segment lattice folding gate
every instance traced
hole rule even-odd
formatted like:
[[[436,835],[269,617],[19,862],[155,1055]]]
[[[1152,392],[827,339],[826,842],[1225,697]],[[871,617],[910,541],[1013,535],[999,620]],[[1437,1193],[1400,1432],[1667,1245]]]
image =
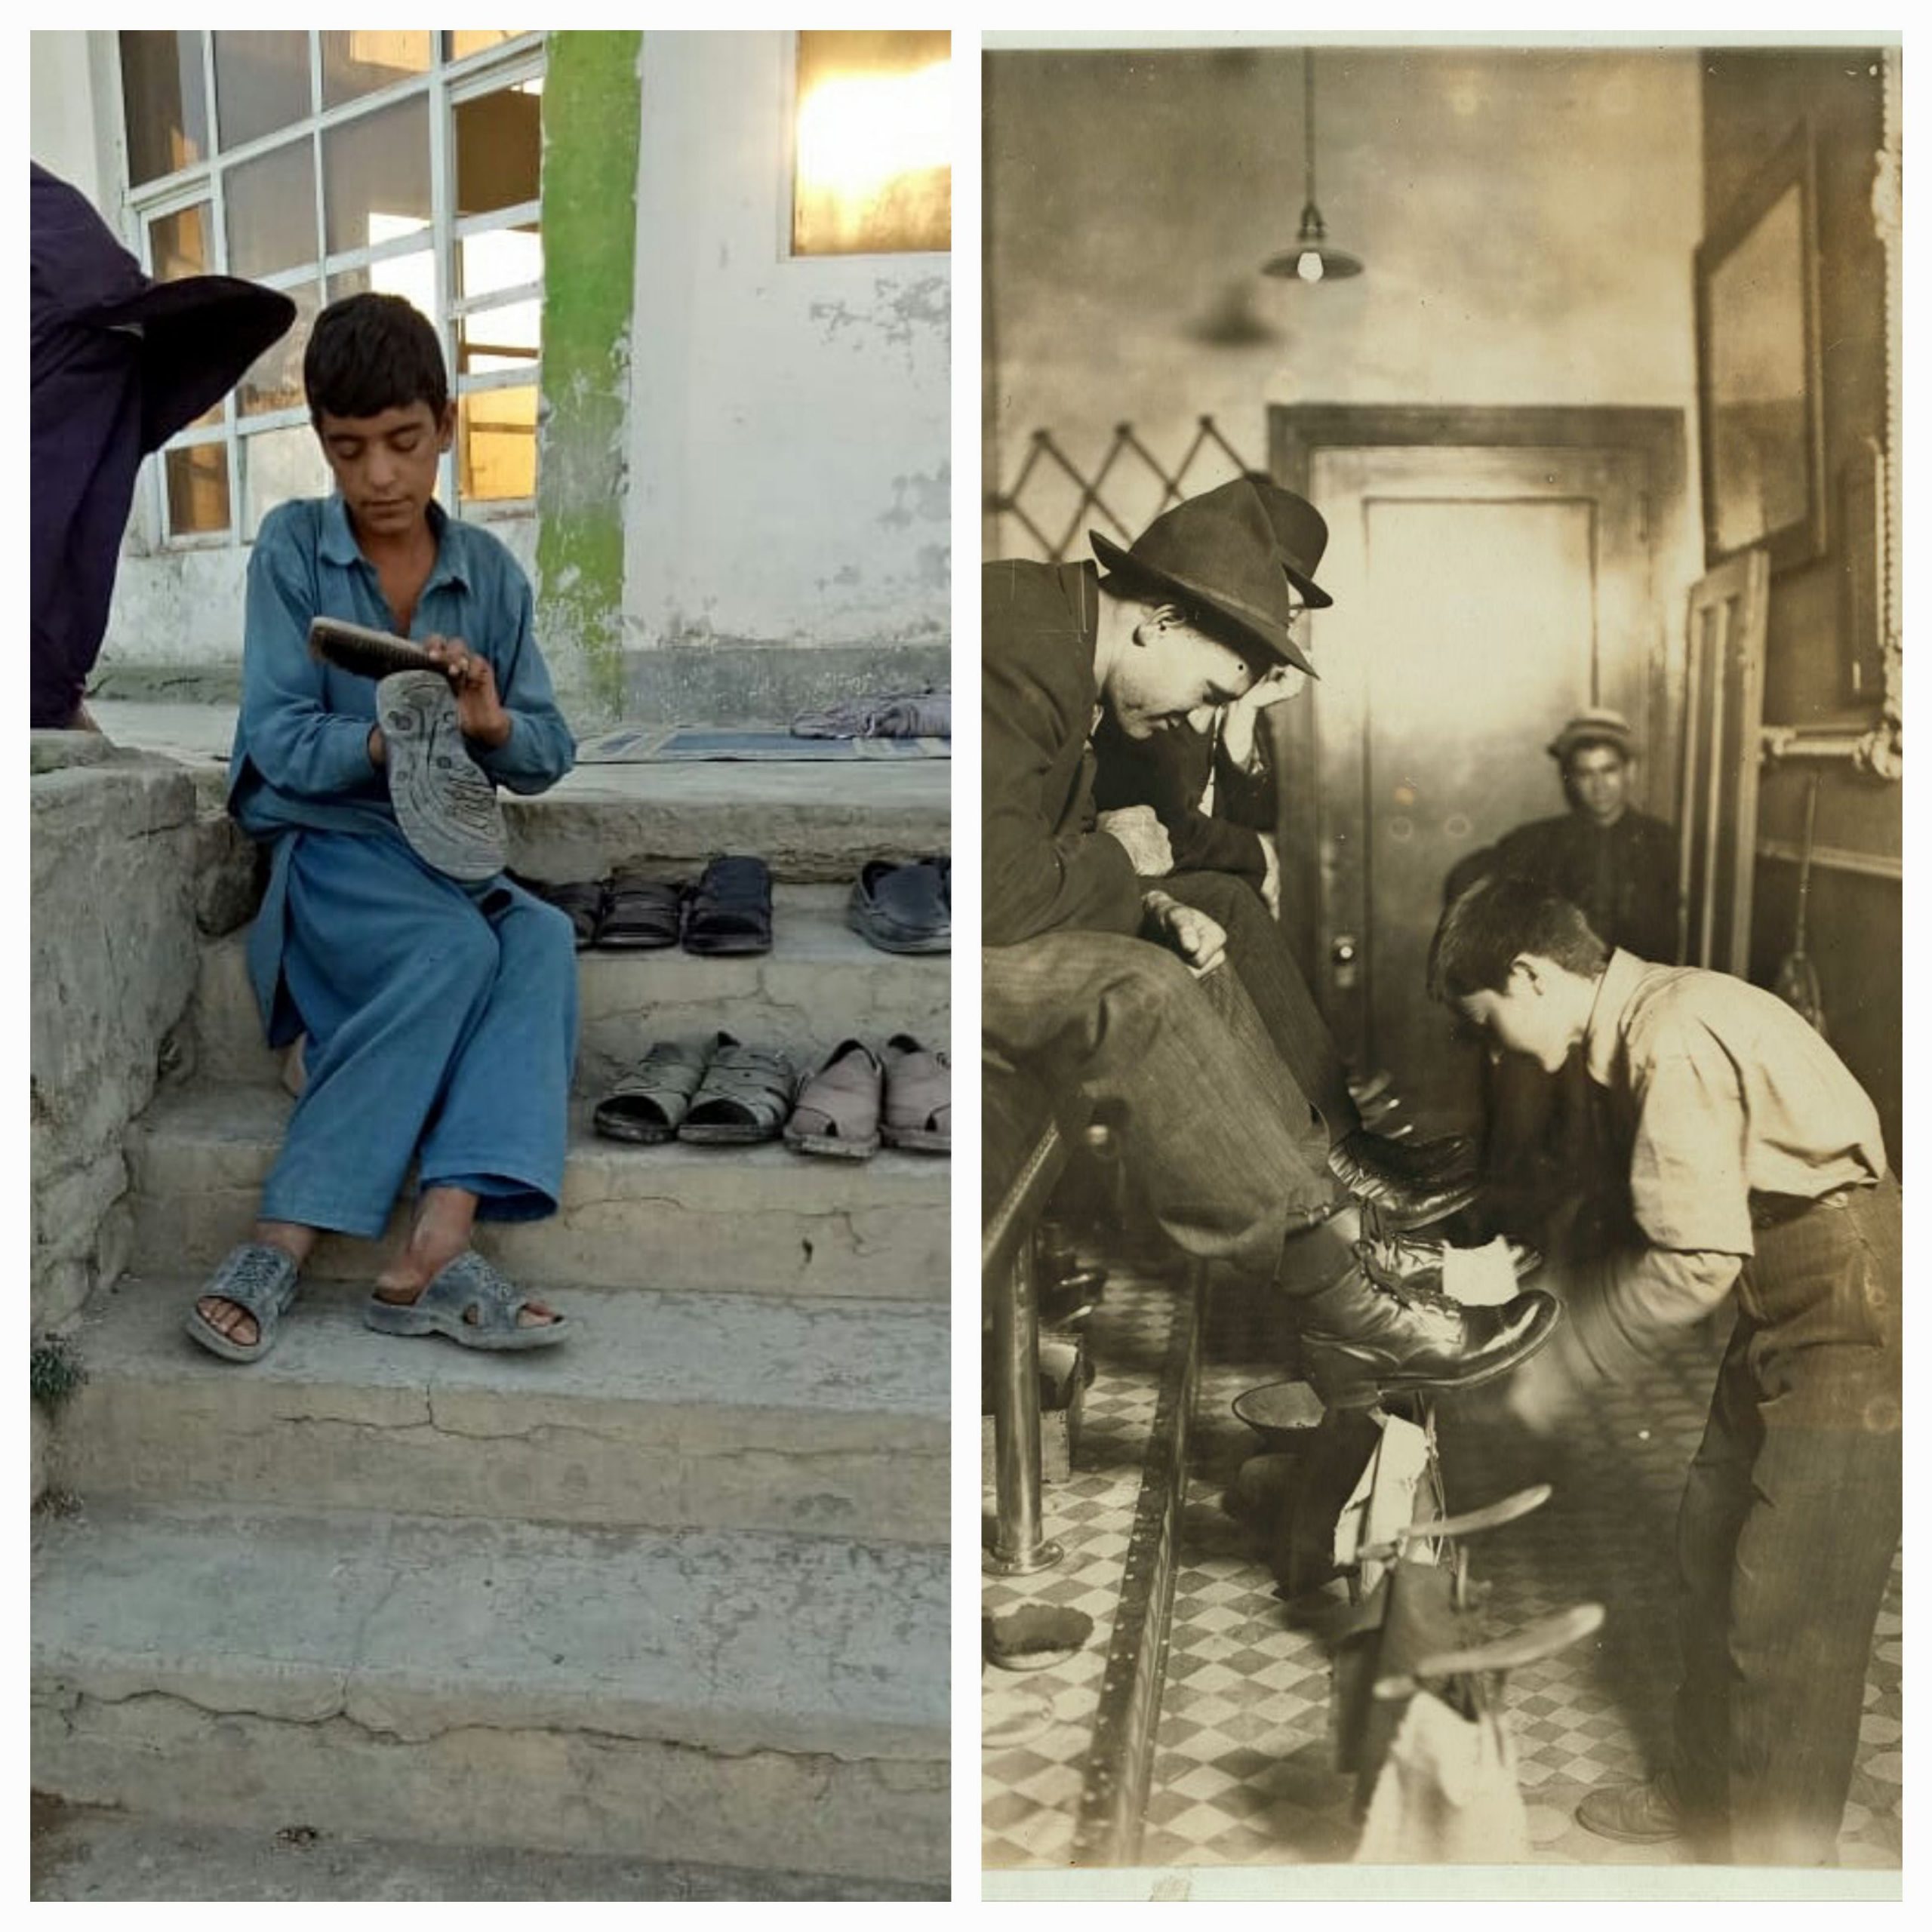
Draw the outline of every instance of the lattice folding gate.
[[[1091,476],[1063,450],[1048,428],[1033,431],[1024,459],[1009,487],[993,494],[989,506],[998,517],[998,555],[1034,555],[1038,560],[1056,562],[1085,556],[1084,532],[1097,523],[1127,545],[1155,515],[1195,491],[1227,480],[1226,465],[1237,472],[1257,473],[1223,433],[1211,416],[1202,415],[1180,462],[1170,471],[1128,422],[1116,425],[1106,452]],[[1063,501],[1069,486],[1077,494],[1057,538],[1042,524],[1061,522],[1049,500]],[[1151,506],[1137,516],[1118,507],[1126,497],[1148,497]],[[1159,486],[1158,497],[1151,495],[1149,483]]]

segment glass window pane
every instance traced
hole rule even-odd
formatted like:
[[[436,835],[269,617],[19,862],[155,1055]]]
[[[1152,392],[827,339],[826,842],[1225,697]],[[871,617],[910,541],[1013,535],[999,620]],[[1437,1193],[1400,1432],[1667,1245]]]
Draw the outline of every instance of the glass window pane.
[[[229,478],[226,441],[218,441],[184,448],[170,448],[163,452],[168,531],[171,536],[218,532],[228,529],[230,519]]]
[[[334,485],[314,431],[306,424],[244,436],[241,443],[247,512],[246,536],[252,540],[263,518],[278,503],[292,498],[326,496]]]
[[[210,272],[212,204],[205,202],[149,221],[150,272],[157,280],[171,280]]]
[[[435,315],[434,260],[431,253],[424,249],[333,273],[328,279],[328,300],[332,303],[356,294],[374,292],[400,295],[432,319]]]
[[[211,203],[203,202],[150,220],[148,226],[151,272],[157,280],[167,281],[208,272],[211,266],[212,207]],[[219,423],[223,419],[223,405],[217,400],[189,427]]]
[[[312,112],[309,35],[306,30],[287,31],[217,31],[214,35],[214,62],[220,143],[224,152],[303,118]]]
[[[124,32],[118,35],[130,184],[136,186],[205,158],[208,150],[208,114],[201,33],[198,32]]]
[[[431,35],[428,31],[367,30],[339,32],[321,32],[322,85],[324,106],[334,106],[426,72],[431,63]]]
[[[227,171],[224,179],[229,272],[242,277],[257,278],[313,263],[318,255],[311,146],[306,137]]]
[[[542,304],[539,300],[490,309],[463,318],[458,325],[458,374],[478,374],[527,367],[537,361],[540,352]]]
[[[245,417],[306,405],[302,361],[320,304],[317,286],[309,281],[285,290],[296,304],[297,315],[286,334],[261,355],[244,375],[236,391],[238,412]]]
[[[460,217],[537,201],[540,192],[541,127],[541,83],[532,81],[460,103],[454,109],[457,162],[457,214]]]
[[[500,44],[527,30],[521,29],[506,30],[451,30],[446,34],[447,57],[453,61]]]
[[[380,245],[427,229],[432,217],[427,99],[420,96],[329,130],[322,137],[325,202],[328,251],[331,254]]]
[[[464,501],[497,501],[534,497],[536,491],[537,388],[534,385],[469,393],[459,398],[458,494]]]
[[[471,299],[498,291],[540,281],[544,270],[540,230],[533,224],[497,229],[459,239],[456,248],[457,294]]]
[[[798,35],[798,95],[792,246],[798,254],[945,251],[950,248],[950,35],[944,32],[803,32]]]

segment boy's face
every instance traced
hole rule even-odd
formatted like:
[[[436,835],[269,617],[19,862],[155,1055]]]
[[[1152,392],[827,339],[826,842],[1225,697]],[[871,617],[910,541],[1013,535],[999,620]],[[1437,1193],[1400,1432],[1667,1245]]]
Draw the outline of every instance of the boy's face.
[[[325,456],[359,536],[392,538],[408,535],[422,522],[435,488],[439,456],[451,446],[455,420],[454,403],[447,405],[440,421],[426,402],[419,401],[368,417],[347,417],[322,412],[317,430]]]
[[[1501,1049],[1531,1058],[1551,1074],[1561,1071],[1575,1038],[1554,994],[1554,986],[1526,957],[1512,962],[1505,986],[1500,992],[1485,989],[1463,998],[1457,1003],[1464,1016]]]
[[[1205,730],[1211,709],[1231,703],[1244,694],[1266,668],[1192,626],[1177,607],[1166,606],[1135,626],[1131,648],[1124,653],[1106,681],[1104,697],[1119,729],[1129,739],[1140,740],[1193,724],[1197,730]]]

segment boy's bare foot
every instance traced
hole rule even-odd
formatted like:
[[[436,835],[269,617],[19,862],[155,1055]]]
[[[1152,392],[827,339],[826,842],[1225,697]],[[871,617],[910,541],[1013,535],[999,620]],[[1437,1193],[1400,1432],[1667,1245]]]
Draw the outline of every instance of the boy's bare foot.
[[[252,1348],[260,1338],[260,1325],[251,1311],[222,1297],[210,1294],[201,1297],[195,1306],[201,1317],[213,1330],[242,1348]],[[288,1256],[299,1269],[306,1262],[315,1244],[316,1231],[294,1224],[259,1223],[253,1238],[261,1244],[278,1249]]]
[[[434,1187],[424,1192],[406,1248],[378,1278],[374,1291],[376,1299],[393,1306],[408,1306],[416,1301],[431,1281],[468,1247],[475,1219],[476,1196],[459,1188]],[[561,1318],[541,1301],[531,1299],[518,1311],[518,1327],[544,1327]],[[478,1318],[474,1309],[466,1311],[466,1319],[473,1324]]]

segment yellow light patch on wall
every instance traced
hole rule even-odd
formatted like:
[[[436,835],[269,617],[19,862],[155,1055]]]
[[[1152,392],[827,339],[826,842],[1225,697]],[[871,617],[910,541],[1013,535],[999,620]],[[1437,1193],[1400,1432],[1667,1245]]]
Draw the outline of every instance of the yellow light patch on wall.
[[[468,501],[503,501],[534,497],[536,492],[537,392],[534,385],[472,392],[459,398],[459,496]]]
[[[949,34],[945,32],[805,32],[798,35],[792,246],[796,254],[941,251],[949,250],[952,134]]]

